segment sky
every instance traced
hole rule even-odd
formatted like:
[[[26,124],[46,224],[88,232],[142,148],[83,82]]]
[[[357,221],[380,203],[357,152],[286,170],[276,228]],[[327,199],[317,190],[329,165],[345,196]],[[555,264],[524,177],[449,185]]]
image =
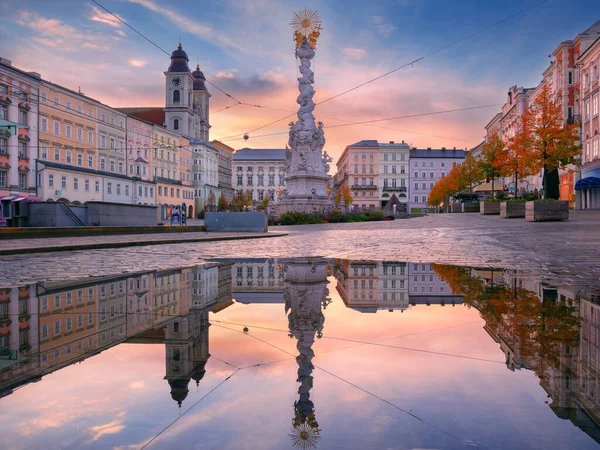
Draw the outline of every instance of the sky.
[[[293,13],[305,6],[319,11],[323,26],[312,68],[315,73],[315,116],[325,124],[326,151],[336,159],[346,146],[363,139],[405,142],[417,147],[471,148],[479,143],[485,134],[484,127],[499,110],[511,85],[537,86],[554,50],[561,41],[574,38],[600,18],[598,0],[582,0],[574,8],[559,0],[549,0],[534,7],[540,0],[502,1],[391,0],[372,2],[344,0],[294,2],[270,0],[98,0],[106,7],[165,50],[174,51],[180,39],[190,59],[191,69],[198,63],[209,81],[242,102],[266,107],[237,106],[221,110],[236,103],[211,85],[211,139],[221,139],[234,148],[284,148],[291,117],[256,131],[251,131],[297,111],[297,65],[290,23]],[[1,4],[0,55],[11,60],[17,68],[39,72],[44,79],[69,87],[114,107],[164,106],[164,72],[170,63],[168,56],[88,0],[4,0]],[[342,124],[484,105],[497,105],[470,111],[378,122],[376,126]],[[431,55],[382,79],[323,104],[318,102],[426,55]],[[444,47],[532,6],[530,10],[439,52]],[[250,131],[246,142],[239,136]]]

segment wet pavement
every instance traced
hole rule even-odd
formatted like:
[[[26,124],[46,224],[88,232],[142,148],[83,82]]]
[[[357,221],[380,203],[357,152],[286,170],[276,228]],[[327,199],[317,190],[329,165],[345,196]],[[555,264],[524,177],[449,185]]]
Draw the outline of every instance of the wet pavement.
[[[532,270],[449,265],[431,262],[361,258],[241,258],[206,260],[200,265],[123,274],[119,270],[91,278],[74,274],[58,281],[43,277],[26,285],[11,278],[0,291],[0,345],[17,352],[18,360],[0,359],[0,431],[4,437],[2,449],[64,448],[167,449],[207,448],[242,449],[388,449],[445,448],[593,449],[600,443],[600,383],[598,367],[598,272],[595,282],[574,283],[570,277],[555,275],[552,280],[541,278]],[[85,262],[85,270],[93,271],[93,260]]]
[[[450,264],[503,267],[533,271],[540,276],[566,275],[586,279],[600,268],[600,211],[572,211],[569,222],[530,223],[520,219],[501,219],[497,216],[485,216],[478,214],[446,214],[386,222],[379,222],[309,225],[288,227],[271,227],[270,231],[287,231],[290,235],[273,239],[247,241],[187,243],[117,249],[110,249],[0,257],[0,286],[7,279],[23,282],[42,279],[64,279],[76,276],[97,276],[105,274],[123,273],[201,263],[209,257],[272,257],[317,256],[383,259],[417,262],[428,261]]]

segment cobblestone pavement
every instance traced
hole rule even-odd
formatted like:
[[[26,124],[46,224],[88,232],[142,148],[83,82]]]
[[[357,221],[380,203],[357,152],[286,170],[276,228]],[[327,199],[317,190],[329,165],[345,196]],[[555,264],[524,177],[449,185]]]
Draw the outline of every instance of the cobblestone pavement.
[[[354,259],[369,259],[501,267],[526,270],[540,276],[559,276],[583,283],[587,280],[600,278],[600,212],[574,211],[569,222],[530,223],[520,219],[501,219],[497,216],[485,216],[478,214],[446,214],[386,222],[311,225],[288,227],[271,227],[275,231],[288,231],[290,235],[273,239],[188,243],[128,248],[93,250],[0,257],[0,285],[55,279],[74,278],[177,267],[201,263],[211,258],[291,257],[308,256],[339,257]]]
[[[85,250],[100,248],[137,246],[146,243],[153,245],[168,243],[172,244],[178,241],[186,243],[202,241],[237,240],[246,238],[251,239],[270,237],[276,237],[287,233],[275,230],[268,233],[243,233],[221,232],[193,232],[179,233],[137,234],[89,236],[22,239],[7,239],[0,241],[0,255],[19,254],[16,252],[27,253],[46,252],[56,248],[65,249],[81,250],[81,247],[89,247]]]

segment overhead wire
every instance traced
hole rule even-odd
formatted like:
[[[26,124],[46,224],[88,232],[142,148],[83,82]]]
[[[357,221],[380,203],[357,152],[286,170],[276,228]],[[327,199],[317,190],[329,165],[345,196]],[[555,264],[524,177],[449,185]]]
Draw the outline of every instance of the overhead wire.
[[[508,21],[537,7],[549,1],[550,0],[542,0],[529,7],[521,10],[494,23],[487,26],[468,35],[454,41],[420,57],[399,66],[383,74],[366,81],[317,103],[319,105],[326,103],[374,82],[390,75],[404,68],[411,67],[415,64],[477,35]],[[219,139],[221,141],[229,138],[247,135],[291,117],[292,115],[286,116],[241,134],[234,135]]]
[[[487,104],[489,105],[484,105],[461,108],[423,113],[413,114],[386,118],[374,119],[366,121],[360,121],[334,125],[324,126],[324,129],[336,128],[364,124],[369,124],[379,122],[395,120],[400,120],[410,118],[421,117],[433,115],[437,115],[450,113],[467,111],[493,107],[502,106],[502,104]],[[285,134],[289,134],[288,130],[287,131],[279,132],[255,136],[252,138],[264,137]],[[224,142],[242,139],[238,137],[229,137],[231,138],[220,139],[219,142]]]
[[[346,383],[363,392],[402,412],[419,421],[466,445],[466,442],[453,434],[409,411],[400,407],[392,402],[364,388],[363,388],[356,384],[313,363],[314,367],[345,383]],[[221,327],[237,333],[240,333],[258,340],[274,348],[295,358],[295,355],[282,348],[270,343],[251,334],[227,327]],[[255,366],[250,366],[247,368],[254,367]]]

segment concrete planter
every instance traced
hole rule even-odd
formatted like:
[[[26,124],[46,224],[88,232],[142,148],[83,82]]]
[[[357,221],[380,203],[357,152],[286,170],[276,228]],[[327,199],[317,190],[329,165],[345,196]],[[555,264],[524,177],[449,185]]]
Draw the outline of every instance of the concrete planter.
[[[561,221],[568,220],[569,216],[568,201],[527,201],[525,209],[525,217],[527,221]]]
[[[480,213],[484,215],[496,215],[500,214],[500,212],[501,204],[506,202],[500,202],[494,201],[490,202],[482,201],[480,203],[479,201],[480,207]]]
[[[268,232],[268,219],[266,214],[262,212],[234,212],[230,213],[224,212],[206,212],[204,219],[207,231],[224,232]]]
[[[452,204],[451,207],[451,213],[461,213],[462,211],[462,204]]]
[[[470,202],[468,203],[463,203],[462,206],[462,212],[467,213],[476,213],[480,212],[480,203],[478,202]]]
[[[525,218],[525,202],[508,202],[502,202],[500,208],[500,217],[505,218]]]

